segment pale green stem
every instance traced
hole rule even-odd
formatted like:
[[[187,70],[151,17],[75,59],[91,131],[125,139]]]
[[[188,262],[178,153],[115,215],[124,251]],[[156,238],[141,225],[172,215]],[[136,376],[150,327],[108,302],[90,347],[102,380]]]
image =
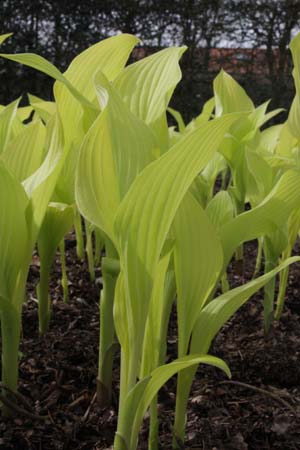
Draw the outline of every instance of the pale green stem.
[[[140,366],[141,354],[144,347],[138,344],[138,343],[143,341],[143,335],[137,337],[135,341],[130,344],[130,356],[128,359],[121,348],[121,363],[120,386],[119,408],[118,417],[118,424],[117,431],[114,442],[114,450],[135,450],[137,445],[132,446],[132,448],[127,448],[122,436],[122,430],[128,441],[134,442],[137,437],[132,435],[132,430],[128,429],[128,432],[124,430],[124,418],[128,413],[125,408],[125,400],[130,390],[136,386]],[[166,339],[168,321],[167,319],[170,315],[171,307],[174,296],[175,288],[175,282],[174,273],[172,272],[168,275],[165,287],[165,299],[166,305],[164,311],[164,320],[162,320],[163,325],[160,330],[160,339],[162,343],[160,350],[158,365],[163,363],[165,359],[166,347],[163,343]],[[152,445],[155,446],[155,442],[158,443],[158,437],[155,430],[157,429],[157,419],[153,412],[150,418],[150,434],[152,441]],[[157,399],[155,398],[152,402],[150,409],[157,408]]]
[[[229,290],[230,288],[227,275],[226,271],[225,271],[222,276],[221,281],[222,292],[223,294]]]
[[[139,359],[137,355],[138,348],[135,344],[130,347],[130,355],[125,355],[123,350],[121,347],[121,359],[120,382],[120,391],[119,400],[118,419],[117,430],[115,435],[113,449],[116,450],[136,450],[136,445],[132,448],[128,447],[124,439],[128,442],[133,438],[132,436],[131,421],[132,417],[128,417],[128,412],[126,409],[126,398],[129,392],[136,384],[139,365]],[[124,420],[128,420],[131,425],[127,426],[125,431],[124,428]],[[136,412],[131,410],[130,414],[134,414]]]
[[[125,406],[125,402],[128,392],[136,385],[140,359],[138,355],[139,351],[139,347],[133,344],[130,349],[130,358],[126,358],[121,348],[121,359],[120,382],[119,408],[118,413],[118,420],[117,431],[115,435],[113,450],[136,450],[136,446],[133,448],[128,448],[122,436],[122,421],[128,412],[126,410]],[[132,432],[129,428],[126,432],[126,439],[130,440]],[[134,411],[131,412],[134,414]]]
[[[126,434],[127,441],[135,442],[136,437],[132,435],[132,430],[124,431],[124,418],[128,412],[125,408],[125,400],[130,390],[136,386],[140,363],[141,358],[142,346],[135,344],[142,341],[142,335],[130,344],[130,356],[128,359],[121,348],[121,363],[120,386],[118,421],[117,431],[114,442],[114,450],[136,450],[136,445],[129,447],[128,449],[122,435],[123,430],[123,436]],[[166,307],[164,312],[168,317],[170,314],[171,306],[174,295],[175,282],[173,273],[166,284]],[[153,446],[158,441],[157,436],[155,439],[155,428],[156,428],[154,416],[153,415],[150,424],[150,433],[153,439]],[[162,345],[159,357],[161,361],[165,359],[165,346]],[[166,327],[162,327],[160,337],[166,336],[167,324]],[[152,403],[151,407],[154,409],[154,401],[156,406],[156,398]]]
[[[177,374],[176,402],[175,411],[175,417],[173,431],[173,436],[172,445],[173,449],[177,449],[181,448],[178,442],[183,444],[185,435],[186,421],[187,406],[188,402],[193,379],[195,375],[197,368],[190,368],[185,370],[181,371]],[[188,354],[188,343],[190,339],[184,340],[179,335],[178,350],[178,358],[182,357]]]
[[[135,449],[129,449],[124,441],[121,436],[117,432],[115,435],[113,447],[113,450],[137,450]]]
[[[111,403],[112,387],[112,376],[115,336],[115,331],[113,317],[114,298],[115,292],[115,287],[120,268],[119,261],[105,256],[102,260],[102,266],[103,288],[100,297],[100,324],[99,347],[99,360],[98,367],[97,390],[97,398],[101,406],[107,406]]]
[[[182,371],[178,373],[177,378],[176,403],[175,412],[174,431],[173,444],[172,442],[173,449],[177,449],[181,448],[178,444],[178,440],[180,443],[184,443],[186,423],[186,419],[187,407],[191,388],[194,377],[197,369],[191,368]]]
[[[157,362],[156,367],[164,364],[166,359],[167,345],[167,332],[168,328],[169,320],[171,313],[172,304],[174,300],[176,293],[176,285],[174,271],[169,271],[166,276],[165,285],[164,299],[165,305],[161,322],[161,327],[159,336],[159,340],[161,344],[160,349],[159,359]],[[157,394],[152,401],[150,407],[150,416],[149,439],[149,450],[158,450],[158,433],[159,425],[157,411]]]
[[[1,380],[4,386],[8,387],[12,391],[17,392],[18,375],[19,351],[19,346],[21,330],[21,322],[22,306],[24,299],[25,289],[29,266],[31,259],[31,252],[30,252],[24,265],[25,270],[21,270],[17,281],[12,300],[11,305],[7,305],[7,308],[3,308],[1,314],[1,325],[2,347],[2,369]],[[2,415],[11,415],[12,412],[5,407],[2,407]],[[7,391],[3,390],[3,394],[4,396],[8,395]]]
[[[99,266],[100,265],[101,257],[101,253],[104,246],[104,237],[100,230],[99,229],[95,229],[94,233],[95,237],[95,243],[94,262],[95,266]]]
[[[69,299],[68,277],[67,274],[66,266],[65,249],[65,242],[63,238],[59,245],[60,255],[61,265],[62,277],[61,281],[63,290],[63,301],[64,303],[68,303]]]
[[[77,257],[82,260],[84,259],[85,255],[84,245],[83,232],[82,227],[81,216],[78,211],[76,211],[74,219],[74,224],[76,239],[76,247]]]
[[[95,279],[94,257],[93,250],[92,235],[92,231],[89,222],[85,221],[86,244],[86,250],[88,261],[88,267],[90,276],[90,280],[93,282]]]
[[[288,280],[289,271],[288,267],[281,271],[280,275],[280,279],[279,292],[278,294],[276,308],[275,313],[275,317],[274,315],[275,320],[279,320],[281,316],[283,309],[285,301],[285,297]]]
[[[235,257],[236,261],[241,262],[242,262],[244,257],[243,244],[242,244],[240,245],[239,245],[235,253]]]
[[[274,311],[274,304],[275,282],[275,278],[274,278],[268,282],[265,286],[264,291],[264,325],[265,335],[267,335],[270,329],[271,325],[273,321]],[[274,268],[274,265],[269,265],[271,271],[271,267]]]
[[[140,363],[140,359],[142,351],[141,350],[141,346],[140,346],[133,344],[131,347],[131,353],[129,362],[128,367],[127,388],[127,390],[126,388],[127,393],[136,385],[138,377]]]
[[[3,310],[2,309],[1,318],[2,353],[2,373],[1,378],[2,384],[15,393],[17,389],[18,375],[19,346],[21,326],[21,314],[15,314],[13,310],[7,308]],[[7,396],[7,391],[3,390],[3,395]]]
[[[121,415],[121,410],[125,400],[127,393],[127,389],[128,381],[127,383],[128,369],[128,361],[125,354],[121,347],[121,351],[120,372],[120,385],[118,411],[118,419]]]
[[[275,285],[275,276],[264,286],[264,327],[265,335],[267,335],[273,321],[274,315],[274,307]],[[276,267],[277,263],[277,257],[275,261],[268,249],[268,245],[264,245],[265,263],[265,268],[264,273],[267,273]]]
[[[156,395],[151,402],[150,407],[150,424],[148,443],[148,450],[158,450],[158,446],[159,426],[158,415],[157,406],[158,396]]]
[[[244,255],[243,244],[240,244],[236,250],[235,255],[235,257],[236,261],[240,261],[242,262],[244,258]],[[245,208],[244,201],[236,201],[236,209],[237,215],[239,215],[243,213]]]
[[[263,245],[263,237],[260,237],[258,240],[258,248],[256,262],[255,269],[253,274],[252,279],[255,279],[259,273],[261,268],[262,263]]]

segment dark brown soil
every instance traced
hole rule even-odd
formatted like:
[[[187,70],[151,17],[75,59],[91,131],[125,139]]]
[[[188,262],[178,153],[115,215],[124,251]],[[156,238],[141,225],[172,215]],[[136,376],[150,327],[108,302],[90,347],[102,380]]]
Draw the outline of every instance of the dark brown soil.
[[[70,237],[67,251],[70,285],[70,304],[64,305],[61,300],[60,265],[58,259],[53,272],[51,291],[53,302],[53,317],[50,330],[42,339],[38,336],[35,286],[38,280],[38,257],[33,258],[28,285],[28,304],[24,306],[19,391],[27,400],[35,414],[48,416],[47,421],[35,421],[20,415],[13,419],[0,418],[0,450],[97,450],[109,448],[112,444],[117,419],[116,412],[118,389],[118,359],[114,373],[115,398],[113,408],[100,409],[94,401],[98,346],[98,302],[101,277],[100,270],[96,272],[97,282],[93,284],[89,280],[86,264],[75,259],[75,241]],[[287,301],[281,321],[275,324],[269,336],[265,339],[263,331],[261,293],[249,301],[226,325],[215,341],[210,353],[221,357],[230,365],[233,383],[229,383],[220,371],[209,368],[200,368],[193,386],[188,411],[186,443],[184,449],[227,450],[300,450],[300,420],[295,417],[300,415],[300,366],[299,362],[300,340],[300,298],[300,267],[295,265],[291,271]],[[175,394],[175,380],[171,380],[161,391],[159,404],[161,421],[160,438],[161,449],[169,450],[172,437],[172,423]],[[233,264],[230,271],[231,287],[250,279],[254,268],[256,249],[255,243],[250,243],[245,249],[245,266],[243,271]],[[168,359],[176,358],[176,321],[174,313],[171,320],[168,347]],[[146,418],[141,435],[140,450],[147,448],[146,442],[148,419]],[[255,388],[260,388],[272,394],[261,392]]]

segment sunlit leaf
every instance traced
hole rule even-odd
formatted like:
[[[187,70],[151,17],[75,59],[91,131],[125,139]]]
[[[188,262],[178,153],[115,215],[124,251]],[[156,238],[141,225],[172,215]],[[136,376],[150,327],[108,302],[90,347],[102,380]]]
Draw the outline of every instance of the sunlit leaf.
[[[6,165],[14,174],[19,181],[23,181],[34,173],[40,166],[42,162],[44,154],[45,136],[46,135],[45,128],[42,123],[38,121],[39,122],[33,122],[24,128],[24,130],[18,134],[15,138],[11,140],[2,155],[2,158]]]
[[[102,111],[88,132],[82,146],[77,166],[76,197],[78,206],[82,214],[91,222],[101,229],[114,241],[113,225],[118,205],[128,190],[131,184],[140,171],[154,159],[155,141],[150,129],[140,120],[130,112],[115,90],[108,82],[104,75],[99,73],[96,79],[96,87]]]
[[[227,73],[223,70],[221,70],[217,77],[214,80],[214,92],[215,98],[216,116],[218,117],[223,114],[235,112],[240,111],[254,111],[254,106],[252,100],[248,96],[243,88]]]
[[[25,213],[28,203],[28,199],[23,188],[17,180],[6,168],[3,162],[0,161],[0,251],[1,255],[0,262],[0,293],[1,297],[11,300],[13,296],[13,292],[16,284],[18,274],[23,262],[28,243],[28,234]]]
[[[178,356],[184,356],[187,352],[191,334],[197,317],[209,295],[214,288],[217,281],[223,265],[223,255],[221,243],[216,233],[215,229],[210,222],[205,212],[189,192],[183,200],[178,210],[174,220],[174,229],[175,239],[174,256],[177,291],[178,338]]]

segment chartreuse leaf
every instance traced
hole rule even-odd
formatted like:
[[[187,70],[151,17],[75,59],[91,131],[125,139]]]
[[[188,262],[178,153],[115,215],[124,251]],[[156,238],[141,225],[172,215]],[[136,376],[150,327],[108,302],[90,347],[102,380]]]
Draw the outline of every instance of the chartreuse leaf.
[[[8,34],[4,34],[0,35],[0,45],[8,38],[11,36],[12,36],[13,33],[6,33]]]
[[[199,204],[190,193],[187,193],[178,209],[175,217],[173,226],[175,238],[174,257],[177,292],[178,342],[178,357],[184,356],[187,352],[190,339],[193,328],[198,315],[219,278],[223,265],[223,255],[221,243],[212,224],[210,222],[206,214]]]
[[[185,369],[197,366],[203,364],[214,366],[222,370],[230,377],[230,371],[226,363],[219,358],[208,355],[190,355],[178,359],[168,364],[159,367],[152,372],[150,376],[140,381],[129,393],[126,399],[122,416],[120,418],[120,424],[114,445],[114,450],[135,450],[137,447],[138,435],[143,418],[152,400],[160,389],[171,377]]]
[[[139,40],[133,36],[125,34],[107,39],[91,47],[76,57],[64,75],[56,67],[41,56],[29,53],[23,54],[0,54],[3,57],[26,65],[47,74],[56,80],[54,88],[55,97],[59,112],[62,118],[66,146],[69,147],[73,141],[80,144],[85,132],[89,127],[96,117],[99,111],[95,103],[95,94],[93,88],[93,76],[100,68],[107,75],[110,80],[114,79],[123,68],[133,47]]]
[[[191,353],[196,354],[200,352],[204,354],[208,352],[212,341],[222,327],[227,321],[249,298],[282,270],[283,270],[291,264],[300,261],[300,257],[293,257],[286,260],[273,270],[262,276],[246,284],[236,288],[218,297],[207,305],[201,312],[198,318],[193,334],[191,344]]]
[[[300,208],[295,208],[292,212],[289,217],[288,222],[288,249],[286,249],[286,251],[290,251],[293,249],[295,241],[296,241],[300,228]]]
[[[200,115],[197,116],[195,120],[195,125],[198,126],[199,126],[208,121],[213,117],[213,111],[215,108],[215,98],[213,97],[206,101],[200,114]]]
[[[32,109],[36,112],[35,116],[36,118],[36,113],[46,124],[50,118],[55,114],[56,110],[56,106],[55,102],[47,101],[44,100],[31,94],[28,94],[28,99]]]
[[[287,120],[282,126],[278,139],[278,143],[275,150],[276,155],[291,159],[292,161],[297,153],[297,139],[292,133]]]
[[[22,186],[12,174],[8,170],[2,161],[0,161],[0,233],[1,237],[0,242],[0,297],[12,300],[14,290],[16,283],[18,274],[23,262],[28,243],[28,235],[25,217],[25,211],[28,205],[28,199]]]
[[[50,269],[53,263],[53,262],[57,248],[67,232],[71,230],[74,220],[75,210],[74,205],[67,205],[67,204],[51,202],[48,206],[44,218],[38,237],[38,248],[41,264],[41,266],[46,267]]]
[[[267,113],[266,111],[268,106],[270,102],[270,100],[268,100],[268,101],[259,106],[251,113],[249,117],[253,124],[256,128],[260,128],[263,125],[268,121],[280,113],[284,111],[284,109],[283,108],[279,108],[274,110]]]
[[[254,110],[254,106],[252,101],[241,86],[227,73],[222,69],[215,79],[213,84],[215,99],[215,104],[216,116],[218,117],[223,114],[235,112],[240,111],[248,111],[250,112]]]
[[[2,366],[1,381],[4,386],[14,391],[17,387],[18,369],[18,348],[20,336],[21,322],[21,304],[18,296],[17,287],[20,273],[26,260],[26,256],[28,252],[28,233],[25,212],[28,205],[28,199],[22,186],[16,179],[7,169],[2,161],[0,161],[0,251],[1,255],[0,262],[0,314],[2,346]]]
[[[218,152],[214,154],[214,155],[199,176],[195,180],[194,184],[197,186],[193,186],[194,191],[194,195],[195,195],[195,191],[200,190],[199,194],[195,196],[198,197],[201,191],[202,193],[202,197],[204,200],[202,206],[206,206],[208,202],[212,199],[216,180],[219,173],[223,172],[227,170],[227,164],[225,158]]]
[[[39,121],[33,122],[28,125],[13,139],[9,143],[2,155],[2,158],[6,165],[14,174],[19,181],[23,181],[35,172],[41,165],[44,154],[44,149],[46,133],[44,125]]]
[[[63,239],[65,235],[72,227],[74,220],[74,216],[75,210],[73,206],[60,203],[50,203],[47,208],[38,237],[38,248],[40,259],[40,281],[37,287],[39,312],[39,330],[41,334],[47,331],[51,314],[50,300],[48,292],[50,273],[55,257],[56,251],[60,243]]]
[[[231,198],[230,194],[226,191],[221,191],[216,194],[208,204],[205,211],[211,223],[218,229],[219,229],[225,224],[231,221],[234,217],[234,205]]]
[[[186,49],[186,47],[175,47],[162,50],[133,64],[129,65],[117,78],[114,83],[115,88],[117,89],[124,101],[131,111],[147,124],[154,124],[165,113],[170,99],[177,84],[181,78],[181,71],[178,64],[178,60]]]
[[[124,272],[126,291],[126,312],[129,324],[128,332],[132,355],[131,364],[131,378],[128,382],[130,387],[137,375],[138,363],[141,353],[153,282],[163,246],[179,205],[197,175],[208,162],[219,146],[225,133],[237,117],[236,115],[229,115],[208,123],[201,128],[190,133],[182,139],[160,158],[148,165],[134,181],[118,210],[115,227],[121,259],[121,266]]]
[[[83,106],[89,109],[94,110],[95,108],[92,103],[87,100],[69,81],[54,65],[41,56],[31,53],[9,54],[5,54],[1,53],[0,56],[9,60],[20,63],[44,73],[57,80],[58,80],[66,86],[77,100],[82,103]]]
[[[185,125],[184,121],[180,112],[170,107],[168,107],[167,110],[175,120],[177,124],[179,132],[182,133],[185,131]]]
[[[24,125],[21,121],[17,115],[12,122],[11,135],[10,139],[14,139],[16,137],[21,133],[23,132],[26,125]]]
[[[233,177],[238,169],[239,164],[243,161],[243,153],[245,145],[249,145],[249,143],[256,136],[256,131],[251,121],[248,116],[242,116],[231,128],[220,148],[220,152],[225,158],[229,164],[233,172]]]
[[[78,208],[85,218],[102,230],[117,247],[113,226],[116,212],[120,202],[127,192],[134,179],[140,171],[154,159],[156,146],[156,141],[150,128],[129,110],[113,87],[102,73],[98,73],[95,79],[95,86],[101,109],[101,113],[89,130],[83,142],[81,149],[77,166],[76,185],[76,196]],[[116,293],[116,311],[118,311],[118,299],[121,296]]]
[[[29,119],[30,115],[31,114],[33,109],[32,108],[31,106],[25,106],[23,107],[19,107],[17,111],[17,115],[19,119],[23,122],[28,119]]]
[[[30,177],[23,181],[23,185],[27,194],[30,199],[30,206],[31,212],[28,213],[30,218],[30,235],[32,244],[33,246],[35,242],[50,200],[56,185],[63,164],[67,154],[67,150],[63,146],[63,137],[61,124],[57,115],[54,115],[47,125],[46,149],[47,147],[49,149],[46,157],[42,164]]]
[[[265,273],[269,272],[277,266],[280,255],[288,243],[287,228],[287,224],[285,223],[280,227],[279,227],[272,233],[264,236],[263,243],[263,249],[265,261],[264,268]],[[264,308],[264,329],[266,334],[267,334],[271,326],[274,316],[274,307],[275,285],[275,278],[272,278],[264,287],[264,300],[263,304]]]
[[[155,277],[149,311],[146,327],[144,342],[144,348],[142,356],[141,370],[139,378],[142,379],[148,375],[159,365],[165,361],[161,362],[162,346],[164,346],[166,337],[165,335],[172,303],[174,296],[168,294],[166,287],[166,278],[168,274],[168,269],[170,262],[171,251],[169,251],[160,259],[158,266],[157,276]]]
[[[210,185],[214,185],[216,179],[218,174],[219,173],[223,170],[226,169],[227,165],[225,160],[223,156],[218,152],[216,153],[215,153],[213,157],[206,166],[202,172],[201,175]]]
[[[110,81],[114,80],[123,69],[133,48],[139,41],[137,37],[127,34],[122,34],[106,39],[92,46],[77,56],[71,63],[67,70],[64,74],[64,78],[93,105],[97,109],[96,97],[93,79],[95,74],[101,70],[108,79]],[[69,85],[58,80],[54,87],[55,98],[60,114],[62,118],[66,145],[70,145],[71,142],[82,138],[84,133],[83,112],[77,100],[79,100],[67,86]]]
[[[282,124],[278,125],[275,125],[267,128],[262,131],[259,136],[259,145],[263,152],[266,152],[270,154],[274,154],[279,141],[279,138],[283,128]]]
[[[243,212],[246,198],[245,173],[247,176],[247,165],[245,159],[245,153],[246,145],[252,142],[256,137],[259,131],[259,127],[264,123],[265,118],[265,112],[268,104],[266,103],[255,109],[253,103],[244,90],[232,77],[222,70],[214,81],[214,90],[216,105],[216,115],[217,117],[227,112],[244,111],[249,111],[248,117],[242,117],[239,121],[234,124],[229,133],[220,150],[228,162],[231,170],[233,186],[231,188],[231,193],[234,197],[236,205],[236,209],[238,213]]]
[[[205,103],[200,114],[194,119],[186,126],[185,131],[186,133],[191,131],[200,126],[204,123],[208,122],[212,117],[213,119],[213,111],[215,107],[215,99],[213,96],[212,98],[205,102]]]
[[[27,94],[30,105],[32,103],[43,103],[45,100],[42,98],[33,94],[28,93],[29,94]]]
[[[114,85],[119,92],[122,98],[131,111],[142,120],[149,125],[155,134],[160,144],[160,152],[162,153],[168,149],[169,145],[169,139],[168,126],[166,118],[166,110],[174,89],[181,78],[181,71],[179,67],[178,61],[186,47],[175,48],[175,47],[162,50],[152,55],[126,67],[115,80]]]
[[[270,260],[274,261],[274,267],[277,263],[280,255],[286,247],[288,243],[288,228],[287,223],[284,223],[283,225],[279,227],[272,233],[264,237],[264,243],[268,244],[270,248],[268,252],[270,257]],[[267,256],[264,257],[267,259]]]
[[[62,168],[61,174],[56,185],[55,194],[55,200],[64,203],[71,204],[75,203],[75,180],[76,172],[79,156],[79,147],[78,143],[72,143],[69,148],[64,164]],[[76,239],[78,245],[79,236],[76,230]],[[82,259],[83,255],[79,258]]]
[[[154,159],[155,140],[150,129],[128,109],[103,74],[98,73],[96,80],[96,88],[102,112],[89,130],[82,145],[77,166],[76,187],[76,198],[78,207],[83,216],[106,233],[112,241],[115,241],[113,224],[118,206],[133,181],[140,171]]]
[[[247,167],[244,174],[246,190],[246,195],[250,201],[252,207],[253,207],[260,203],[267,195],[271,190],[273,186],[273,172],[271,167],[265,159],[259,154],[257,152],[246,149],[245,152],[246,165]]]
[[[281,259],[284,260],[290,256],[294,247],[300,227],[300,209],[296,208],[290,215],[287,226],[287,239],[288,241],[286,246],[282,253]],[[277,299],[275,315],[274,316],[276,320],[279,320],[282,312],[285,300],[286,289],[288,280],[289,266],[280,273],[280,277],[279,290]]]
[[[46,263],[52,264],[54,256],[60,242],[68,231],[71,229],[74,221],[74,206],[60,203],[51,202],[48,206],[44,218],[38,237],[38,249],[40,258]]]
[[[11,103],[0,111],[0,156],[4,152],[6,148],[11,137],[12,129],[13,122],[16,116],[17,112],[18,105],[20,101],[20,98]]]
[[[290,44],[290,48],[292,55],[294,65],[293,72],[292,72],[294,80],[296,92],[294,99],[291,106],[289,115],[288,120],[288,125],[293,136],[299,141],[300,137],[300,33],[298,33],[292,40]]]
[[[172,126],[167,129],[169,130],[168,143],[169,147],[171,147],[177,143],[182,138],[182,134],[180,132],[176,131],[174,126]]]
[[[32,106],[35,112],[34,118],[40,118],[47,124],[49,120],[56,112],[56,105],[54,102],[46,101],[48,102],[44,101],[46,102],[32,103]]]
[[[223,248],[226,267],[235,249],[242,243],[260,236],[273,233],[276,229],[284,224],[289,216],[292,210],[300,206],[300,190],[299,171],[290,170],[285,172],[269,194],[260,204],[251,210],[239,215],[222,227],[220,231]]]
[[[139,379],[143,379],[148,375],[156,368],[166,363],[167,349],[167,337],[172,305],[176,295],[176,287],[173,264],[173,259],[170,260],[174,241],[170,240],[166,245],[161,259],[158,266],[157,276],[155,277],[147,322],[146,326]],[[158,440],[159,428],[158,411],[157,407],[158,399],[157,395],[151,400],[150,411],[149,431],[148,444],[149,448],[156,448]]]
[[[175,248],[174,252],[175,270],[177,289],[177,310],[178,332],[178,356],[181,357],[187,354],[192,333],[199,313],[215,289],[220,277],[223,266],[223,254],[221,242],[218,236],[218,228],[211,223],[207,215],[195,199],[188,193],[181,203],[174,220]],[[186,406],[191,386],[185,382],[185,372],[180,372],[177,382],[175,431],[183,439],[185,422]],[[182,433],[178,423],[183,427]]]

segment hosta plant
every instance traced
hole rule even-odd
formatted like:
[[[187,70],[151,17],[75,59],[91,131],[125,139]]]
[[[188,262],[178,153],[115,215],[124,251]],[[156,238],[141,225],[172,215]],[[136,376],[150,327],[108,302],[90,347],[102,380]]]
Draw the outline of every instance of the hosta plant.
[[[196,368],[200,364],[210,364],[231,375],[225,361],[208,354],[213,339],[229,318],[261,287],[265,287],[265,328],[270,326],[274,305],[274,276],[282,273],[277,311],[279,317],[289,266],[300,258],[288,258],[299,230],[300,197],[298,155],[299,125],[298,83],[299,62],[296,55],[299,37],[291,44],[294,54],[296,95],[287,123],[279,127],[262,128],[279,110],[267,112],[268,101],[256,108],[241,86],[222,70],[214,81],[214,97],[205,104],[199,116],[186,125],[178,112],[169,107],[170,99],[181,76],[179,61],[186,47],[165,49],[125,67],[130,52],[138,40],[133,36],[125,34],[107,39],[89,48],[75,58],[64,74],[43,58],[35,54],[0,55],[39,70],[54,78],[54,102],[47,102],[33,95],[29,96],[30,107],[19,108],[19,99],[0,109],[0,230],[1,234],[0,301],[2,344],[2,382],[12,390],[16,391],[22,302],[25,297],[25,284],[33,250],[37,241],[41,264],[40,283],[38,287],[40,333],[47,331],[50,315],[48,288],[50,269],[58,246],[62,253],[65,293],[67,299],[63,238],[74,223],[76,231],[78,256],[83,257],[84,251],[82,216],[85,224],[86,248],[91,278],[95,276],[93,266],[101,260],[103,287],[100,298],[100,329],[97,392],[102,407],[111,403],[113,357],[117,341],[121,348],[119,412],[113,450],[135,450],[138,446],[138,435],[146,410],[150,410],[149,450],[158,449],[158,424],[157,397],[160,387],[171,377],[177,374],[177,384],[173,448],[182,448],[184,440],[187,404]],[[242,257],[242,244],[256,238],[265,257],[265,274],[231,290],[225,273],[233,256]],[[173,304],[176,306],[178,326],[178,358],[166,364],[167,332]],[[178,122],[178,130],[168,127],[167,110]],[[215,192],[221,178],[221,192]],[[223,293],[217,296],[221,284]],[[0,43],[9,36],[0,37]],[[96,246],[94,254],[93,233]]]
[[[298,182],[298,173],[289,173],[276,187],[266,201],[255,209],[238,216],[225,224],[221,231],[221,241],[214,234],[214,230],[204,212],[190,193],[184,197],[205,160],[210,158],[209,149],[213,153],[220,144],[227,128],[237,117],[229,115],[208,123],[205,127],[195,131],[180,141],[164,155],[146,168],[135,181],[120,206],[116,221],[116,229],[120,236],[121,254],[121,273],[118,284],[115,312],[115,322],[122,351],[120,409],[120,428],[117,435],[116,448],[135,448],[137,435],[131,435],[121,423],[129,414],[124,399],[131,398],[131,392],[141,371],[140,358],[147,361],[146,352],[153,354],[154,341],[159,346],[164,344],[157,339],[149,341],[149,347],[145,348],[145,331],[151,304],[156,278],[159,272],[160,258],[173,244],[175,256],[175,274],[177,283],[178,301],[179,356],[189,360],[187,355],[189,344],[197,317],[214,289],[223,269],[228,263],[237,246],[248,240],[275,229],[285,220],[286,215],[300,200],[298,191],[290,199],[286,187],[293,189]],[[179,379],[175,431],[181,439],[187,398],[190,386],[185,377]],[[158,336],[161,325],[157,311],[155,323],[156,329],[152,330],[152,336]],[[281,214],[273,221],[274,213],[279,204],[284,207]],[[263,284],[272,279],[276,272],[274,271],[263,279]],[[262,280],[257,279],[251,286],[260,288]],[[214,140],[206,140],[213,130]],[[123,445],[119,438],[123,432]],[[171,230],[173,220],[176,229]],[[204,143],[202,148],[198,142]]]
[[[24,180],[20,181],[17,176],[20,159],[16,159],[15,166],[6,167],[5,160],[0,161],[1,179],[1,218],[0,222],[1,238],[0,244],[1,248],[1,263],[0,267],[1,289],[0,302],[2,346],[2,383],[12,391],[17,390],[19,346],[21,327],[21,320],[22,306],[25,299],[25,292],[27,276],[32,257],[32,253],[52,194],[64,160],[63,144],[60,121],[56,115],[47,127],[47,155],[42,164],[34,173]],[[21,150],[20,158],[29,157],[32,147],[26,147]]]

